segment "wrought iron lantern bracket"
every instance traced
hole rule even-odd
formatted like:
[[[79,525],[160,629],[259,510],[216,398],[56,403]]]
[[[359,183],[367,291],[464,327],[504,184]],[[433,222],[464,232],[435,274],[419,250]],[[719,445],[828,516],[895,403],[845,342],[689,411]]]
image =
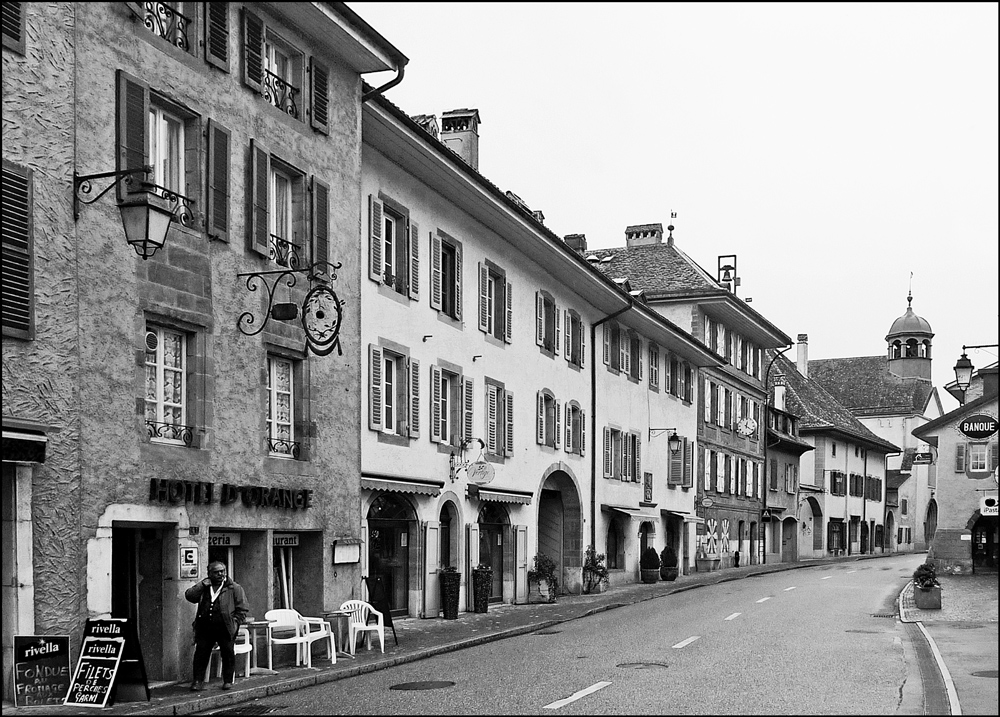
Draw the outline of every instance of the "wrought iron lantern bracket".
[[[74,220],[79,220],[80,204],[89,205],[94,203],[124,180],[127,184],[131,183],[133,174],[144,174],[153,171],[151,164],[146,166],[129,169],[85,175],[79,175],[74,171],[73,179],[74,183]],[[113,182],[103,189],[93,198],[87,199],[94,190],[92,183],[96,180],[110,179],[114,178]]]
[[[253,336],[262,332],[270,320],[289,321],[299,318],[306,335],[307,347],[318,355],[327,355],[335,348],[342,355],[339,337],[344,300],[339,299],[329,286],[337,277],[337,271],[343,264],[320,261],[306,267],[256,272],[238,273],[236,277],[244,279],[248,291],[256,292],[262,285],[268,296],[263,318],[258,326],[258,318],[253,311],[244,311],[237,320],[237,327],[244,335]],[[310,288],[301,305],[290,303],[275,303],[277,287],[282,283],[289,288],[295,287],[299,275],[304,275],[309,282]]]

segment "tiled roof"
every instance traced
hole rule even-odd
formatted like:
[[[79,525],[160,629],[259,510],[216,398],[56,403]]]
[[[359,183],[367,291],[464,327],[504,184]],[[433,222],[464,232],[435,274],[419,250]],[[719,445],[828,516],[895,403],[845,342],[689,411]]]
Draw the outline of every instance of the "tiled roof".
[[[786,389],[785,410],[799,417],[799,425],[800,433],[815,431],[837,431],[858,440],[881,448],[890,453],[896,452],[901,449],[876,435],[861,423],[848,408],[842,404],[819,383],[800,374],[792,361],[781,355],[775,361],[774,372],[769,380],[769,390],[773,390],[773,376],[778,373],[784,374]],[[777,352],[768,348],[765,352],[767,361],[772,360]]]
[[[719,284],[670,241],[656,244],[585,251],[584,255],[589,258],[595,256],[601,261],[591,262],[611,278],[627,277],[633,286],[648,292],[664,293],[675,292],[689,292],[693,290],[721,290]]]
[[[898,377],[889,371],[888,360],[885,356],[857,357],[810,360],[808,367],[809,377],[820,384],[843,404],[859,416],[878,416],[922,414],[926,408],[933,391],[932,381],[926,379]]]
[[[897,489],[910,478],[910,474],[901,472],[899,469],[888,469],[886,472],[886,486],[887,490],[895,490]]]

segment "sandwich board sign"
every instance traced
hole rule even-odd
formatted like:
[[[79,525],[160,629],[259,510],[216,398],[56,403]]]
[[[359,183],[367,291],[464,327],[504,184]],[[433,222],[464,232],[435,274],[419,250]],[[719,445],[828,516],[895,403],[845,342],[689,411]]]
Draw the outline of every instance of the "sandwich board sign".
[[[62,705],[70,685],[70,669],[69,636],[18,636],[14,635],[14,699],[16,707]]]
[[[125,618],[87,619],[84,634],[84,638],[76,669],[64,702],[65,705],[103,707],[115,702],[116,697],[124,701],[149,700],[149,689],[134,619]]]

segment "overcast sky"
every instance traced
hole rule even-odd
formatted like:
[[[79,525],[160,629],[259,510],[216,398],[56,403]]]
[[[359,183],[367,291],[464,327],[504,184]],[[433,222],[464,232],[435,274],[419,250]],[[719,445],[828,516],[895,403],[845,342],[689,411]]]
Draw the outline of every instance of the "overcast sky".
[[[934,384],[950,382],[962,345],[996,343],[998,336],[998,7],[997,3],[786,4],[634,3],[349,3],[350,7],[410,59],[402,82],[385,96],[410,115],[476,107],[480,113],[480,172],[493,183],[520,196],[556,234],[584,233],[590,248],[623,247],[625,226],[657,222],[674,225],[679,248],[714,275],[719,254],[736,254],[742,284],[737,293],[791,337],[808,333],[811,359],[884,354],[887,329],[904,312],[912,275],[913,307],[934,329]],[[996,360],[996,348],[969,354],[977,369]],[[365,76],[376,87],[392,78],[391,72]],[[941,390],[946,411],[958,404]]]

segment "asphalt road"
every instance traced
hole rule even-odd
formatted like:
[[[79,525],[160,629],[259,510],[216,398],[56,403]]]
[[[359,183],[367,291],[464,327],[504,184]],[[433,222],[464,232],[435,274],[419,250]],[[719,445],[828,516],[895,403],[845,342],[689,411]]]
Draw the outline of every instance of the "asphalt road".
[[[821,566],[745,579],[676,594],[565,623],[550,630],[491,643],[356,677],[255,701],[252,705],[274,709],[274,714],[734,714],[896,714],[908,675],[904,655],[905,629],[894,618],[894,600],[912,571],[912,560],[904,558]],[[399,689],[408,685],[433,689]]]

